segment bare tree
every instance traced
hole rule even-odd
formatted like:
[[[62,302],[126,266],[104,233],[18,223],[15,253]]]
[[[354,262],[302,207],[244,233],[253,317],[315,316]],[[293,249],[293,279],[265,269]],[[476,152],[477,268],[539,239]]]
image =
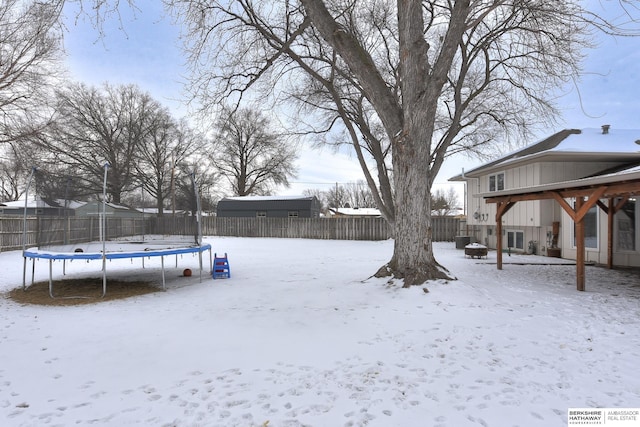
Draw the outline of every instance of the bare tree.
[[[59,19],[64,1],[45,1],[1,0],[0,5],[0,142],[17,140],[22,136],[36,131],[47,122],[48,117],[44,108],[44,103],[50,95],[54,79],[59,73],[59,61],[62,57],[62,30],[59,24]]]
[[[109,164],[107,191],[111,202],[120,203],[123,194],[136,188],[137,171],[136,167],[141,163],[140,152],[145,144],[151,144],[161,125],[156,121],[159,115],[164,118],[166,113],[159,103],[134,85],[113,86],[106,84],[100,89],[82,84],[72,84],[57,92],[57,116],[55,121],[46,132],[41,133],[36,140],[37,144],[49,152],[49,159],[42,159],[48,169],[60,169],[59,175],[72,175],[76,177],[75,188],[83,187],[85,194],[100,194],[102,190],[105,163]]]
[[[229,182],[235,195],[242,196],[253,194],[262,195],[269,194],[273,186],[283,185],[289,186],[289,178],[295,176],[295,168],[296,152],[293,146],[284,136],[274,132],[268,118],[257,110],[248,108],[234,110],[226,108],[222,113],[217,123],[211,156],[212,163]]]
[[[312,189],[306,189],[302,191],[302,195],[309,197],[315,197],[320,203],[321,209],[320,207],[321,212],[325,213],[328,207],[327,196],[326,192],[317,188]]]
[[[217,201],[222,197],[217,186],[218,176],[216,172],[202,159],[195,156],[176,165],[175,190],[175,208],[192,214],[198,209],[197,200],[199,197],[200,203],[200,208],[202,212],[215,212],[215,208]],[[198,195],[194,192],[197,191]]]
[[[24,158],[24,154],[30,150],[21,150],[19,144],[8,142],[2,146],[2,151],[4,155],[0,157],[0,187],[0,201],[8,201],[17,200],[24,192],[26,177],[28,176],[31,165],[28,160]]]
[[[148,122],[146,128],[146,134],[136,153],[135,167],[137,174],[137,180],[144,190],[155,202],[155,206],[158,211],[158,216],[162,216],[168,199],[172,199],[170,205],[175,209],[175,182],[178,178],[176,174],[178,170],[178,165],[186,161],[204,146],[204,138],[198,134],[183,120],[178,122],[172,118],[167,109],[159,108],[154,112],[148,115]]]
[[[349,201],[349,197],[344,187],[336,183],[335,187],[331,187],[330,189],[326,191],[326,199],[328,208],[342,208],[346,206]]]
[[[361,181],[346,183],[344,186],[349,199],[349,203],[351,207],[356,208],[375,208],[376,206],[375,200],[369,187],[364,181],[360,180]]]
[[[314,190],[305,189],[302,193],[308,196],[315,196],[322,204],[328,208],[341,208],[345,207],[362,208],[376,208],[375,200],[368,186],[364,181],[360,181],[341,184],[336,183],[335,186],[331,186],[328,190],[324,191],[318,189]]]
[[[466,0],[453,2],[440,0],[391,2],[386,0],[339,2],[308,0],[278,2],[170,0],[179,16],[186,22],[193,67],[195,94],[212,106],[224,99],[249,95],[251,90],[286,86],[281,77],[297,77],[302,72],[314,79],[329,95],[338,113],[343,107],[345,97],[332,89],[348,87],[359,94],[365,109],[362,116],[381,125],[392,157],[394,212],[386,216],[395,228],[394,257],[378,272],[403,278],[406,287],[429,279],[449,276],[436,261],[432,250],[430,192],[433,180],[447,155],[458,151],[479,150],[499,132],[525,131],[542,120],[553,121],[554,105],[549,101],[552,90],[578,74],[583,47],[588,46],[590,28],[596,27],[615,33],[615,27],[582,7],[580,2],[510,1],[473,2]],[[357,129],[365,136],[348,114],[339,114],[349,132]],[[335,75],[348,84],[336,85]],[[371,15],[376,10],[384,10],[382,14]]]
[[[457,213],[458,203],[458,196],[455,188],[449,187],[446,191],[442,189],[436,189],[431,196],[432,200],[431,203],[432,209],[432,213],[437,216],[445,216]]]

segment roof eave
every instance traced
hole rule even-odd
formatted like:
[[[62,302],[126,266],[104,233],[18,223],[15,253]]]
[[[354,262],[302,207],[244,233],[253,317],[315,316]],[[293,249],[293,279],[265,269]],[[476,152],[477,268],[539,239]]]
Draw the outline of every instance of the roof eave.
[[[481,193],[477,196],[484,198],[493,198],[528,193],[536,193],[546,191],[551,191],[565,189],[570,189],[595,185],[603,185],[627,181],[640,180],[640,171],[604,175],[567,181],[557,182],[527,187],[522,187],[499,191]]]
[[[640,160],[640,152],[583,152],[561,151],[546,151],[519,158],[509,159],[489,167],[480,167],[453,177],[448,181],[464,181],[470,178],[474,179],[485,175],[489,173],[519,166],[525,164],[530,164],[543,161],[554,162],[568,161],[569,158],[572,162],[581,161],[622,161],[624,160],[629,161],[635,159]]]

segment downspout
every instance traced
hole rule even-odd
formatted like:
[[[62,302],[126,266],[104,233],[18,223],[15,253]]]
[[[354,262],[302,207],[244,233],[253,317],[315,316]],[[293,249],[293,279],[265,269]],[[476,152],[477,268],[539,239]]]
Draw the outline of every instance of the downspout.
[[[480,178],[466,177],[465,172],[463,167],[462,170],[461,175],[464,180],[469,180],[473,179],[477,180],[477,188],[479,193],[480,187]]]
[[[475,179],[477,182],[477,193],[480,193],[480,178],[467,177],[465,174],[464,168],[462,168],[461,177],[462,175],[463,180],[470,180]],[[467,208],[466,204],[467,200],[466,193],[465,196],[465,201],[464,199],[465,207],[465,215],[467,212],[466,213]]]

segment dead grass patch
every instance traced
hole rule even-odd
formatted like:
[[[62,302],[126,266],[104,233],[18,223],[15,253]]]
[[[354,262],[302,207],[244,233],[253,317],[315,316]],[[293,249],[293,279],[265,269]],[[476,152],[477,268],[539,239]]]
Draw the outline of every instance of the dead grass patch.
[[[35,283],[24,290],[20,287],[12,290],[7,293],[8,298],[20,304],[30,304],[52,306],[67,306],[102,303],[103,302],[128,298],[160,291],[159,287],[150,282],[138,281],[129,281],[113,279],[108,279],[106,295],[102,298],[103,286],[102,277],[58,280],[53,280],[53,293],[55,298],[51,298],[49,294],[49,281]]]

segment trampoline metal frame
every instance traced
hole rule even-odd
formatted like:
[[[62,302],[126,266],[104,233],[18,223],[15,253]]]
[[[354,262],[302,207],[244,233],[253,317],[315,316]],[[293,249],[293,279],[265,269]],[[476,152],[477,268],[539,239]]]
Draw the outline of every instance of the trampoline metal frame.
[[[106,265],[106,260],[115,259],[161,257],[162,285],[165,290],[166,288],[164,260],[164,256],[185,254],[192,253],[198,253],[199,257],[199,267],[200,271],[199,278],[202,283],[203,262],[202,255],[203,251],[209,251],[209,258],[210,270],[212,270],[211,244],[203,244],[198,246],[179,248],[125,252],[83,253],[85,252],[73,253],[57,253],[33,251],[26,250],[23,254],[24,260],[24,271],[26,267],[27,258],[32,259],[32,273],[31,284],[34,284],[35,262],[36,259],[45,259],[49,261],[49,293],[51,298],[56,298],[53,294],[53,280],[52,265],[54,260],[102,260],[103,264],[102,272],[103,276],[103,291],[102,298],[106,295],[107,272]],[[25,278],[23,276],[23,288],[26,288]]]
[[[202,244],[200,200],[195,181],[195,174],[190,174],[196,198],[197,209],[195,214],[198,227],[197,246],[139,251],[106,252],[106,188],[109,163],[104,163],[104,170],[102,207],[100,231],[100,240],[102,244],[102,251],[87,253],[80,252],[68,253],[58,253],[26,250],[26,229],[27,203],[30,185],[36,168],[32,168],[25,192],[25,201],[23,235],[23,290],[26,290],[26,274],[27,258],[32,258],[32,275],[31,282],[33,286],[35,273],[35,259],[47,259],[49,263],[49,293],[51,298],[55,298],[53,294],[53,281],[52,264],[54,260],[72,260],[76,259],[91,260],[102,260],[103,290],[102,297],[106,296],[107,278],[106,260],[111,259],[134,258],[143,258],[143,269],[145,257],[161,257],[162,283],[163,289],[166,289],[164,257],[170,255],[176,255],[176,267],[177,265],[177,255],[191,253],[198,253],[199,257],[200,277],[202,283],[202,252],[209,250],[209,258],[210,270],[213,270],[210,244]]]

